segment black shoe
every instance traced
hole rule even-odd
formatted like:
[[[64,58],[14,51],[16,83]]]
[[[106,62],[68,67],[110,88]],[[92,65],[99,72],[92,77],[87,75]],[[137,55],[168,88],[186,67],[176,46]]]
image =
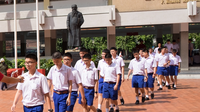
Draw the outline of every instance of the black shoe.
[[[172,84],[172,87],[174,87],[174,84]]]
[[[173,90],[176,90],[176,87],[174,87]]]
[[[160,90],[162,90],[162,88],[157,89]]]
[[[109,112],[114,112],[114,109],[112,108],[110,108]]]
[[[141,93],[138,94],[141,95]]]
[[[162,82],[162,85],[165,86],[165,82]]]
[[[145,97],[142,97],[142,102],[145,102]]]
[[[119,112],[119,109],[116,109],[115,112]]]
[[[124,105],[124,99],[122,99],[124,98],[120,99],[121,103],[121,105]]]
[[[145,99],[146,100],[150,100],[147,96]]]
[[[158,86],[160,86],[159,82],[157,85]]]
[[[135,104],[138,105],[139,104],[139,100],[136,100]]]
[[[166,85],[167,88],[168,86],[168,89],[171,89],[171,86],[170,85]]]
[[[154,93],[151,94],[151,99],[154,99]]]
[[[96,112],[101,112],[103,111],[99,109],[98,108]]]

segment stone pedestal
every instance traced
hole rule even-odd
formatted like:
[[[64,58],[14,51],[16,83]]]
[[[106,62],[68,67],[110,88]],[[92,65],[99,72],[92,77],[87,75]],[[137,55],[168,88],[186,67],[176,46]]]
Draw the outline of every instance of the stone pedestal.
[[[74,66],[79,59],[81,59],[79,55],[80,50],[65,50],[65,53],[71,53],[72,55],[73,61],[71,65],[74,67]]]

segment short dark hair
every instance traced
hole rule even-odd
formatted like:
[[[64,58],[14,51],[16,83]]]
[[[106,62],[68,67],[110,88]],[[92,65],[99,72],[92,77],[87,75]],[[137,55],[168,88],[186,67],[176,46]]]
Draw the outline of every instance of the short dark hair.
[[[28,58],[35,60],[37,63],[37,56],[34,54],[27,54],[25,57],[25,59]]]
[[[151,46],[148,50],[152,49]]]
[[[62,55],[61,53],[57,51],[58,52],[54,52],[52,56],[52,59],[59,59],[63,56]]]
[[[90,54],[86,54],[83,56],[83,60],[84,58],[88,59],[91,59],[91,55]]]
[[[171,40],[169,39],[168,39],[167,42]]]
[[[161,48],[158,48],[158,51],[161,52]]]
[[[192,39],[189,39],[189,41],[192,41]]]
[[[113,50],[117,51],[116,47],[111,47],[110,50]]]
[[[168,47],[164,46],[160,48],[162,49],[161,50]]]
[[[139,51],[142,50],[143,52],[144,48],[140,48]]]
[[[112,58],[112,55],[109,53],[108,52],[105,56],[106,60],[108,58]]]
[[[139,50],[138,49],[134,49],[133,51],[133,55],[135,53],[139,53]]]
[[[105,49],[101,52],[103,52],[107,54],[111,52],[107,49]]]
[[[88,50],[86,48],[82,47],[80,50],[80,52],[87,52],[88,54]]]
[[[178,51],[175,49],[173,49],[172,52],[175,53]]]
[[[64,57],[68,57],[72,59],[72,54],[70,53],[66,53],[62,56]]]
[[[143,43],[143,40],[141,39],[137,40],[140,42],[142,41]]]
[[[142,51],[148,53],[150,52],[146,49],[145,49]]]
[[[176,40],[173,40],[173,42],[176,42]]]

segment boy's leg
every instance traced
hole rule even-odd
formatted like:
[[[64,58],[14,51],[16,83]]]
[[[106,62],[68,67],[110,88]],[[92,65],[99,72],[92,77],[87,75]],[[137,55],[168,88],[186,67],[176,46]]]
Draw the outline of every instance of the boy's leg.
[[[54,110],[55,112],[59,112],[59,95],[57,93],[53,93],[53,97],[54,105]]]
[[[103,101],[103,94],[102,93],[98,93],[98,109],[102,110],[101,109]]]
[[[106,112],[109,112],[109,98],[106,98],[105,100],[106,108]]]
[[[67,106],[67,112],[72,112],[75,104],[76,103],[77,95],[78,95],[76,91],[72,91],[71,96],[71,102],[69,106]]]
[[[97,112],[101,112],[102,109],[101,109],[103,101],[103,86],[104,82],[103,84],[103,78],[100,78],[99,80],[98,93],[98,107]]]
[[[111,100],[112,104],[116,105],[115,106],[115,112],[119,112],[119,108],[117,100]]]
[[[83,106],[83,112],[88,112],[87,104],[85,105],[84,106],[81,102],[82,97],[80,93],[79,94],[79,99],[78,103],[81,104],[82,108]],[[86,89],[84,87],[84,92],[86,101],[86,103],[88,99],[88,95],[86,93]]]
[[[159,77],[159,82],[162,82],[163,78],[163,75],[158,75]],[[160,84],[160,86],[158,90],[162,90],[162,84]]]
[[[145,93],[144,88],[139,88],[142,94],[142,102],[145,102]]]
[[[145,83],[144,81],[144,89],[146,97],[146,100],[149,100],[149,95],[148,97],[149,93],[148,88],[148,83],[149,77],[148,79]]]
[[[174,89],[176,89],[177,83],[177,76],[174,76],[175,84],[174,85]]]

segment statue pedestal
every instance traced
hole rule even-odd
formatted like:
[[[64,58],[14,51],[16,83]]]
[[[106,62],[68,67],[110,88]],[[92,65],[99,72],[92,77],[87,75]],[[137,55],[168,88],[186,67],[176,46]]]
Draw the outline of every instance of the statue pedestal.
[[[73,61],[71,65],[74,67],[75,63],[80,59],[81,59],[79,55],[80,50],[76,50],[72,49],[73,50],[68,49],[70,50],[65,50],[65,53],[71,53],[72,55]]]

